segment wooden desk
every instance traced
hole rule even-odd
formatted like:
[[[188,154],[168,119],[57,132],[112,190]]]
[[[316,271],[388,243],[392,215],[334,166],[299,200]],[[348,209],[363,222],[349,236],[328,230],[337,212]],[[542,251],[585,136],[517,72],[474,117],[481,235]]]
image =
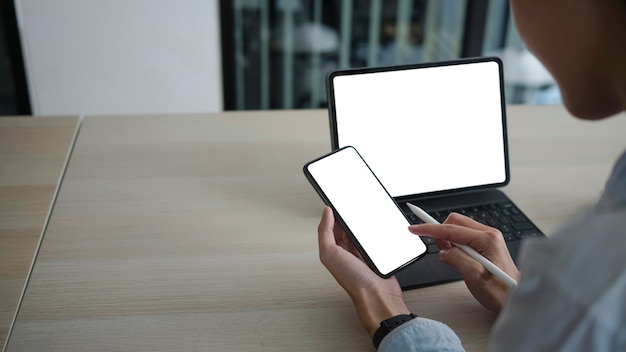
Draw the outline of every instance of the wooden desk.
[[[0,344],[3,348],[33,261],[36,250],[47,220],[49,211],[69,153],[78,121],[78,117],[29,118],[25,117],[1,117],[0,122]]]
[[[318,261],[316,230],[323,205],[302,175],[302,164],[330,150],[326,112],[321,110],[298,111],[238,112],[207,115],[110,117],[89,117],[85,119],[8,346],[8,351],[138,350],[231,351],[369,351],[373,349],[353,310],[348,297]],[[593,124],[573,120],[559,107],[510,107],[509,126],[513,181],[506,191],[545,231],[552,231],[558,223],[594,201],[615,158],[623,148],[624,118]],[[413,312],[448,323],[460,336],[469,351],[484,351],[493,316],[476,303],[461,282],[406,292],[406,299]]]

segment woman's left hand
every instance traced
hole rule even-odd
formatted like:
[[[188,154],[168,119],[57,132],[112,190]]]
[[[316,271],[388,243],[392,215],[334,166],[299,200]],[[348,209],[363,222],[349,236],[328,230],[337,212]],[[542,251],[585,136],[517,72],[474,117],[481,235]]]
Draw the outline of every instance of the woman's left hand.
[[[403,299],[402,291],[395,277],[384,279],[375,274],[364,262],[355,246],[340,224],[336,222],[331,207],[325,207],[318,229],[319,251],[320,260],[327,269],[348,294],[352,300],[361,321],[371,337],[380,325],[381,321],[400,314],[410,314]]]

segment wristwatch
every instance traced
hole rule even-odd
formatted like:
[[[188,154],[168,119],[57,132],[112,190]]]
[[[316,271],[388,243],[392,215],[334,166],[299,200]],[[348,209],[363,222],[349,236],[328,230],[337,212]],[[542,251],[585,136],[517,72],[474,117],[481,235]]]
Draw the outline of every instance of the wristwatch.
[[[377,350],[384,337],[388,335],[392,330],[409,321],[417,317],[417,315],[411,313],[407,315],[407,314],[398,315],[382,321],[379,328],[376,331],[373,337],[373,345]]]

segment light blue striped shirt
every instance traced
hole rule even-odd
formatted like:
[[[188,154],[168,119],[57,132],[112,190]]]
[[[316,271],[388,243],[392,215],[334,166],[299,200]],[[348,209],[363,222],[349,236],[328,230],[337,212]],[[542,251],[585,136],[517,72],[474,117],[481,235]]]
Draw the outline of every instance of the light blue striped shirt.
[[[626,152],[618,161],[602,195],[596,205],[577,218],[563,227],[548,239],[528,239],[519,256],[522,276],[518,287],[512,290],[493,328],[489,345],[490,351],[626,351]],[[464,349],[455,333],[444,324],[429,319],[419,318],[404,324],[390,333],[379,346],[379,351],[459,351]]]

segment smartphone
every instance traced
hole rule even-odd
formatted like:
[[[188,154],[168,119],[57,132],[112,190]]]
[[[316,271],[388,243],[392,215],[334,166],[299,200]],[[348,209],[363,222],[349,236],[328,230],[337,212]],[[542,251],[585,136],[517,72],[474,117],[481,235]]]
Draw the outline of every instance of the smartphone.
[[[354,147],[347,146],[305,164],[303,170],[305,175],[324,202],[333,209],[335,217],[341,224],[371,269],[381,277],[388,278],[398,271],[426,254],[427,249],[420,237],[409,232],[408,228],[410,224],[395,201],[390,195]]]

